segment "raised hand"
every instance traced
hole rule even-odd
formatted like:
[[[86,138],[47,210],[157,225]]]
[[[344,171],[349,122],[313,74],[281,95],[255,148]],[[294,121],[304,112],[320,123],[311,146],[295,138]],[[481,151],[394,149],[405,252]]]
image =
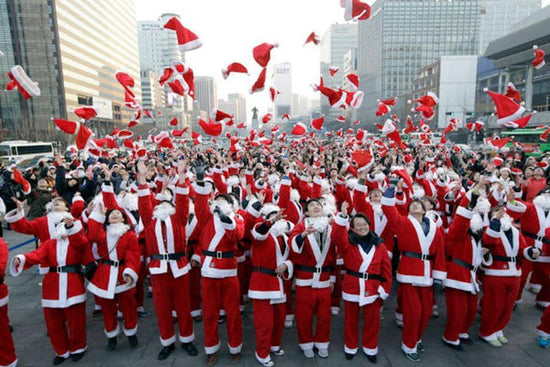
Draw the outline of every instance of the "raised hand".
[[[315,231],[314,227],[312,226],[310,226],[306,228],[306,230],[302,233],[302,237],[304,238],[310,234],[314,233]]]
[[[24,205],[26,204],[26,200],[20,201],[14,197],[11,197],[12,201],[16,204],[18,213],[19,212],[22,212],[24,209]]]
[[[344,217],[348,216],[348,212],[349,204],[347,201],[344,201],[341,206],[341,213]]]

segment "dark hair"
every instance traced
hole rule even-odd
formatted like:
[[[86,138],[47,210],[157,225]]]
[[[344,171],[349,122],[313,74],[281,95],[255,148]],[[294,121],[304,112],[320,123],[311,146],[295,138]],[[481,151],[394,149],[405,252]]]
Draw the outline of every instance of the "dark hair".
[[[234,203],[239,203],[240,201],[239,195],[238,192],[237,192],[232,191],[227,194],[227,195],[231,197],[232,198]]]
[[[229,194],[219,194],[215,197],[216,201],[218,199],[222,199],[226,201],[231,205],[234,205],[234,201],[233,197]]]
[[[420,203],[424,211],[425,212],[426,212],[426,208],[422,200],[418,199],[414,198],[416,199],[412,199],[409,203],[407,207],[407,211],[409,211],[411,204],[416,203],[414,202]]]
[[[434,209],[436,206],[436,200],[434,198],[427,196],[425,196],[419,200],[423,201],[422,202],[426,201],[430,203]],[[426,210],[425,206],[424,204],[424,209]]]
[[[106,212],[105,217],[105,221],[103,225],[103,226],[106,231],[107,226],[110,224],[109,221],[109,217],[111,213],[115,211],[119,211],[121,214],[123,219],[123,223],[129,225],[131,229],[132,228],[132,224],[128,221],[128,219],[124,210],[122,209],[114,208],[116,209],[111,209]]]
[[[365,214],[361,213],[358,213],[351,217],[350,223],[350,227],[353,228],[354,228],[354,226],[355,220],[360,218],[365,220],[368,224],[370,228],[370,226],[371,224],[369,219]]]
[[[313,198],[315,199],[311,199],[307,200],[304,206],[304,213],[307,213],[309,206],[311,203],[316,202],[320,205],[322,206],[322,202],[318,199],[320,198]]]
[[[67,209],[68,212],[70,212],[71,208],[70,203],[69,205],[68,201],[61,197],[56,197],[51,200],[52,204],[56,201],[62,201],[65,205]]]

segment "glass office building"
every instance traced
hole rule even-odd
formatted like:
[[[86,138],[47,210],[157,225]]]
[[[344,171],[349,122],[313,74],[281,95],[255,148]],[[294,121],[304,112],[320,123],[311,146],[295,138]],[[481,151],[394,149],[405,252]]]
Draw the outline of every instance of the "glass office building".
[[[436,61],[443,55],[478,55],[481,14],[480,0],[451,0],[447,1],[431,0],[377,0],[372,6],[371,19],[359,22],[358,37],[358,73],[361,80],[360,88],[365,92],[365,98],[358,115],[359,119],[370,126],[375,120],[375,114],[377,107],[377,99],[402,96],[394,110],[403,119],[410,110],[410,105],[405,104],[407,97],[412,89],[412,83],[417,77],[418,70]]]

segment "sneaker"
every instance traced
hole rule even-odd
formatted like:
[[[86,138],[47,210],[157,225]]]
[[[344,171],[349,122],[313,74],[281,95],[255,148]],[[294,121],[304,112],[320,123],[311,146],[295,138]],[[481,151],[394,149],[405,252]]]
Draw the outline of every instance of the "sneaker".
[[[271,360],[270,360],[266,362],[260,362],[262,366],[269,367],[274,367],[275,365],[275,363]]]
[[[544,348],[548,348],[550,345],[550,338],[541,336],[539,336],[538,339],[538,343],[540,347]]]
[[[53,361],[53,365],[56,366],[61,364],[67,360],[68,358],[67,356],[67,358],[60,356],[56,356]]]
[[[278,348],[280,349],[276,351],[272,351],[273,354],[277,356],[283,356],[285,353],[284,349],[280,348]]]
[[[448,347],[457,351],[463,351],[463,348],[461,344],[453,344],[445,340],[442,340],[443,343]]]
[[[331,313],[333,316],[337,316],[339,314],[340,310],[340,308],[338,307],[331,307]]]
[[[418,354],[419,353],[410,353],[404,352],[405,356],[411,361],[416,362],[420,362],[421,360]]]
[[[284,327],[288,329],[293,327],[293,321],[291,320],[287,321],[285,321],[284,326],[286,326]]]
[[[345,352],[345,356],[346,360],[352,360],[355,356],[355,354]]]
[[[86,352],[86,350],[82,351],[84,352],[77,353],[73,353],[71,354],[71,358],[73,362],[77,362],[81,360],[84,356]]]
[[[396,322],[397,327],[402,328],[403,328],[403,321],[398,319],[395,319],[395,324]]]
[[[483,340],[487,343],[493,347],[497,348],[501,348],[503,346],[500,340],[496,339],[492,340],[487,340],[483,338],[481,339]]]
[[[499,341],[503,344],[508,344],[508,341],[507,336],[506,338],[503,334],[502,336],[499,336],[497,337]]]
[[[304,350],[303,352],[304,356],[308,359],[312,359],[316,356],[315,355],[312,349],[307,349],[309,350]]]
[[[473,345],[474,343],[472,339],[468,337],[469,338],[459,338],[461,344],[466,345]]]
[[[366,355],[367,358],[371,363],[376,364],[377,362],[377,355]]]
[[[218,319],[218,324],[220,324],[224,323],[226,318],[225,315],[220,315]]]
[[[182,343],[181,347],[184,350],[191,356],[196,356],[198,355],[198,351],[194,345],[193,346],[192,342],[188,342],[190,343]]]
[[[116,349],[117,343],[117,338],[116,336],[114,337],[108,338],[107,349],[111,351],[114,351]]]
[[[146,318],[150,316],[150,313],[146,310],[138,310],[137,313],[138,317],[141,318]]]
[[[425,347],[423,343],[424,342],[419,342],[417,345],[417,353],[424,353],[425,351]]]
[[[163,347],[159,353],[157,357],[158,360],[163,360],[167,359],[169,355],[173,352],[175,348],[175,344],[173,343],[168,346]]]
[[[135,349],[138,345],[138,340],[136,335],[131,335],[133,336],[128,336],[128,338],[129,344],[132,349]]]
[[[209,354],[208,353],[206,362],[208,366],[214,366],[216,364],[217,358],[217,354],[215,353],[212,354]]]
[[[328,354],[328,349],[323,348],[319,348],[321,349],[318,349],[318,353],[319,357],[324,358],[328,358],[329,352]]]
[[[239,352],[240,353],[232,354],[231,353],[231,358],[233,362],[237,362],[241,360],[241,353]]]

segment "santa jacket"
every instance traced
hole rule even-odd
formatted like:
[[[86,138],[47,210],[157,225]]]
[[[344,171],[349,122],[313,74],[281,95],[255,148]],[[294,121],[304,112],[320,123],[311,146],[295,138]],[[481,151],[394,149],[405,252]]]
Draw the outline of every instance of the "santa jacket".
[[[59,267],[71,265],[81,266],[90,262],[93,258],[88,257],[88,241],[82,230],[82,225],[80,221],[75,221],[73,227],[67,229],[68,238],[62,239],[53,239],[43,242],[37,250],[28,253],[14,256],[21,260],[21,264],[17,269],[12,258],[10,265],[10,272],[12,276],[17,276],[25,269],[37,264],[47,267]],[[84,284],[84,277],[79,273],[57,272],[50,271],[44,277],[42,283],[42,306],[49,308],[66,308],[79,303],[85,302],[86,298]]]
[[[279,207],[283,209],[287,219],[295,225],[302,219],[302,210],[301,205],[297,202],[291,199],[291,190],[292,190],[290,178],[284,177],[281,181],[279,192],[279,198],[277,204]]]
[[[4,280],[5,275],[5,271],[8,259],[8,251],[9,253],[8,247],[5,241],[0,237],[0,277],[1,281],[0,288],[0,308],[8,304],[9,299],[8,292],[8,287]]]
[[[397,236],[401,257],[397,273],[397,280],[401,283],[411,284],[417,286],[432,286],[434,278],[443,281],[446,277],[445,258],[443,236],[435,222],[427,218],[424,219],[429,227],[427,234],[424,233],[421,223],[412,216],[401,216],[395,207],[395,199],[385,196],[382,200],[382,208],[385,215],[387,216],[389,224],[394,230]],[[418,257],[407,256],[405,252],[415,253]]]
[[[55,231],[55,223],[51,219],[52,213],[48,213],[47,215],[31,220],[26,219],[24,212],[18,212],[16,208],[6,214],[5,218],[6,222],[10,223],[14,231],[19,233],[37,236],[40,242],[44,242],[52,238]]]
[[[198,253],[201,257],[201,274],[203,277],[216,278],[224,278],[237,276],[237,260],[236,256],[237,248],[237,242],[243,237],[244,225],[243,221],[236,221],[233,217],[229,223],[222,222],[218,214],[214,214],[210,212],[209,197],[212,189],[210,185],[202,186],[195,184],[194,189],[196,193],[195,204],[195,212],[197,219],[197,224],[201,229],[199,240],[200,247]],[[216,256],[206,256],[202,251],[207,251],[216,252]],[[224,257],[223,253],[231,253],[235,254],[231,257]]]
[[[109,299],[113,299],[116,294],[126,291],[134,287],[137,281],[140,268],[140,250],[137,238],[133,230],[128,229],[125,233],[117,235],[110,234],[103,229],[103,224],[106,219],[104,215],[94,212],[89,219],[89,227],[88,238],[90,243],[95,242],[97,245],[97,252],[101,260],[109,260],[115,263],[110,265],[99,260],[98,267],[93,278],[88,284],[87,289],[97,296]],[[124,275],[128,275],[134,280],[130,287],[123,278]]]
[[[308,235],[303,241],[301,245],[297,242],[297,236],[301,235],[305,231],[306,227],[305,223],[310,218],[305,218],[302,222],[298,223],[293,229],[290,235],[291,247],[291,259],[295,266],[295,277],[297,286],[308,286],[314,288],[325,288],[330,287],[330,283],[335,281],[336,250],[334,245],[331,241],[331,228],[329,224],[323,235],[324,241],[322,252],[318,244],[314,233]],[[300,270],[301,266],[318,269],[314,272]],[[318,271],[323,267],[329,267],[322,271]]]
[[[252,230],[253,241],[252,242],[252,257],[251,257],[253,269],[262,268],[274,271],[279,265],[286,264],[288,268],[288,275],[284,277],[289,280],[293,274],[293,263],[288,259],[290,252],[290,248],[288,245],[288,239],[286,235],[276,237],[270,233],[262,234],[257,231],[257,227],[261,224],[257,223]],[[256,271],[253,271],[251,275],[248,296],[252,299],[270,299],[272,303],[282,303],[286,302],[286,297],[283,286],[283,278]]]
[[[356,302],[361,306],[375,302],[379,298],[385,300],[389,295],[391,289],[392,279],[392,275],[391,260],[383,243],[374,243],[367,254],[360,245],[354,244],[349,241],[348,228],[348,221],[340,215],[337,215],[332,225],[332,234],[333,241],[339,238],[338,247],[338,251],[341,255],[344,261],[344,265],[346,269],[357,273],[368,274],[374,274],[383,277],[385,281],[378,279],[363,279],[345,272],[342,289],[342,296],[345,301]],[[376,240],[383,241],[377,236],[373,236]]]
[[[510,216],[516,220],[520,220],[521,231],[524,235],[524,239],[529,246],[534,246],[540,250],[541,250],[541,256],[535,261],[542,263],[550,263],[550,253],[545,249],[550,249],[550,246],[544,246],[543,240],[550,241],[550,237],[546,236],[546,229],[550,228],[550,213],[546,214],[546,215],[541,207],[528,202],[518,201],[509,201],[507,204],[507,211]],[[530,235],[537,236],[537,239],[530,237]]]
[[[151,275],[160,274],[164,274],[170,271],[175,279],[186,274],[187,274],[190,268],[186,255],[186,234],[185,227],[187,222],[189,207],[189,188],[178,185],[175,191],[176,196],[175,203],[175,213],[167,217],[164,221],[154,218],[152,195],[147,185],[140,185],[138,192],[139,214],[143,223],[146,242],[146,256],[150,258],[149,265],[149,271]],[[177,259],[154,259],[150,257],[153,255],[163,255],[168,256],[172,254],[177,254],[182,255]]]

